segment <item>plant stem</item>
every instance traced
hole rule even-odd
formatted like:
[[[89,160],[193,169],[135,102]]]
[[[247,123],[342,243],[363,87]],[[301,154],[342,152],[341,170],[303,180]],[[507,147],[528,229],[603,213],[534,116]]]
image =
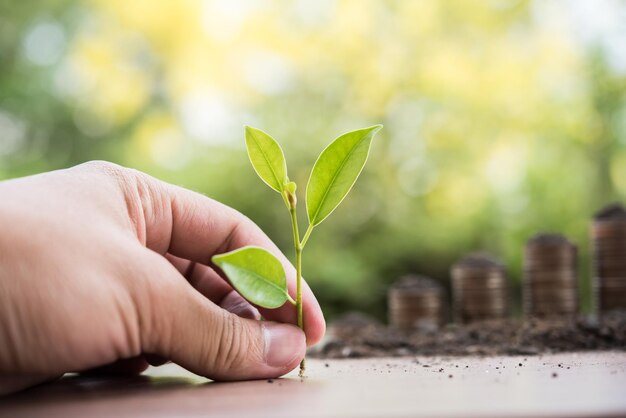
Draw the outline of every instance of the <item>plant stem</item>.
[[[311,224],[310,223],[306,231],[300,244],[301,248],[303,249],[305,246],[312,232],[314,228],[315,227]]]
[[[297,318],[298,326],[304,331],[303,311],[302,292],[302,281],[301,266],[302,250],[301,246],[297,243],[296,250],[296,263],[297,285],[297,295],[296,302]],[[305,358],[303,358],[300,364],[299,376],[304,377],[306,365],[305,364]]]
[[[291,205],[290,210],[294,240],[296,272],[296,299],[297,321],[298,326],[304,331],[303,311],[302,294],[302,273],[301,269],[302,249],[303,246],[300,243],[299,232],[295,205]],[[305,371],[305,359],[303,358],[300,364],[299,376],[303,378]]]

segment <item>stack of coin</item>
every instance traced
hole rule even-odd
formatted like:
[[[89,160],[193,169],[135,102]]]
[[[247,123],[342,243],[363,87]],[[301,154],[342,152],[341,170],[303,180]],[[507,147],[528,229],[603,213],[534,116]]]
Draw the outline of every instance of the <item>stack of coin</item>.
[[[538,234],[528,240],[525,249],[523,267],[523,303],[524,311],[527,316],[540,317],[575,317],[578,311],[577,260],[577,247],[560,234]]]
[[[426,277],[412,275],[403,277],[388,290],[388,310],[389,322],[394,327],[407,330],[412,329],[423,331],[434,331],[443,325],[445,321],[445,310],[444,293],[441,285],[436,281]]]
[[[596,213],[591,230],[593,250],[593,288],[597,311],[604,312],[620,309],[626,309],[626,211],[621,204],[612,204]]]
[[[480,320],[497,319],[504,318],[508,313],[508,287],[507,278],[504,267],[493,258],[483,254],[469,254],[453,265],[451,271],[452,283],[453,305],[455,321],[462,323],[467,323]]]

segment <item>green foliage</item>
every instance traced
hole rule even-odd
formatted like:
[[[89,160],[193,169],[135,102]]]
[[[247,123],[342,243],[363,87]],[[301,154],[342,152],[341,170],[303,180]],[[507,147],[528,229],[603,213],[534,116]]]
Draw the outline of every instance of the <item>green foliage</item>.
[[[284,186],[288,181],[286,164],[283,152],[279,144],[270,136],[264,132],[258,129],[247,126],[245,128],[245,140],[249,158],[254,169],[260,178],[269,186],[277,192],[282,193]]]
[[[245,137],[248,156],[258,176],[273,189],[281,193],[291,214],[296,254],[297,279],[299,290],[301,281],[300,260],[301,252],[313,228],[328,216],[342,201],[355,183],[365,164],[373,137],[382,128],[382,124],[345,133],[334,140],[320,155],[312,170],[307,189],[307,207],[309,215],[309,226],[303,240],[300,240],[295,209],[297,202],[295,195],[297,187],[295,182],[288,180],[285,158],[280,145],[269,135],[258,129],[245,126]],[[287,293],[283,270],[278,261],[267,251],[254,247],[245,247],[239,250],[213,257],[213,261],[223,270],[237,290],[252,303],[269,308],[282,306],[289,297]],[[297,294],[296,304],[301,306],[301,295]]]
[[[249,301],[256,305],[267,308],[277,308],[283,305],[289,298],[287,291],[287,284],[284,270],[280,261],[268,251],[259,247],[247,246],[230,252],[212,257],[212,261],[226,274],[234,288]]]
[[[296,190],[297,186],[295,182],[290,182],[286,184],[285,184],[284,188],[285,192],[292,193],[292,194],[296,192]]]
[[[355,183],[367,160],[373,135],[381,129],[383,125],[376,125],[371,127],[346,133],[334,140],[320,155],[313,168],[307,185],[306,196],[307,211],[310,224],[314,226],[322,222],[342,201]]]

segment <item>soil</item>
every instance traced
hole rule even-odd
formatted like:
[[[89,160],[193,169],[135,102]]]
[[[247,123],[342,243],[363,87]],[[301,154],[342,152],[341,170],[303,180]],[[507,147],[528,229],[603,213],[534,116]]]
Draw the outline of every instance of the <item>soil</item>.
[[[479,322],[463,325],[450,324],[437,331],[403,331],[387,326],[364,314],[358,313],[347,314],[330,325],[327,339],[310,353],[311,357],[326,358],[348,358],[426,355],[432,356],[493,355],[533,355],[560,352],[606,350],[626,351],[626,312],[621,311],[604,314],[601,319],[591,316],[581,316],[575,319],[549,320],[529,320],[509,319]]]

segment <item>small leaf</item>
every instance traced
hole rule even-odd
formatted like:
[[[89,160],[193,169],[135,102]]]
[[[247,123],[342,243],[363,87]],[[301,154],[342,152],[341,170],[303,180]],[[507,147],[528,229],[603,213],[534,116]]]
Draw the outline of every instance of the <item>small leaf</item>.
[[[283,267],[280,261],[268,251],[259,247],[247,246],[239,249],[212,257],[213,263],[220,267],[226,275],[235,289],[248,301],[259,306],[272,309],[282,306],[288,298],[286,277]]]
[[[295,182],[292,181],[287,183],[284,186],[284,191],[294,194],[296,192],[297,186]]]
[[[269,186],[277,192],[282,193],[284,184],[288,182],[286,163],[283,152],[279,144],[270,136],[266,133],[258,129],[247,126],[245,128],[245,138],[248,155],[254,169],[260,178]]]
[[[320,155],[313,168],[307,185],[306,196],[307,211],[310,224],[314,226],[320,223],[341,203],[356,181],[366,162],[369,152],[371,141],[376,132],[381,129],[383,125],[376,125],[371,127],[349,132],[335,139]]]

